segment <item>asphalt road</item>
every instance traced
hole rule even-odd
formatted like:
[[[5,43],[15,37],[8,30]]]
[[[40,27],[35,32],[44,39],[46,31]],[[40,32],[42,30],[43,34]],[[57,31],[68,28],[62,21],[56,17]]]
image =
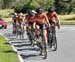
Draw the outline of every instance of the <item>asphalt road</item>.
[[[59,30],[57,30],[57,41],[58,47],[57,51],[54,52],[49,50],[48,53],[48,58],[44,60],[44,59],[41,58],[44,56],[39,56],[39,54],[38,56],[39,52],[36,47],[33,47],[29,46],[30,43],[26,35],[26,32],[24,37],[26,38],[23,40],[19,40],[18,38],[16,39],[17,38],[13,35],[12,35],[11,31],[12,33],[12,28],[11,30],[12,26],[10,25],[9,24],[7,29],[0,29],[0,35],[2,35],[6,36],[9,40],[9,42],[11,42],[15,47],[18,51],[18,52],[21,56],[23,58],[24,62],[75,62],[75,25],[71,25],[70,27],[70,25],[66,26],[65,24],[65,26],[61,26],[61,29]]]

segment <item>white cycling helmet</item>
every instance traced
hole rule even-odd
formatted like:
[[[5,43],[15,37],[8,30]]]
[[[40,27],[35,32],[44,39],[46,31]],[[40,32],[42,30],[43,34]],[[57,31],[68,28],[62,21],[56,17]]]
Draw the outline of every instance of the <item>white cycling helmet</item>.
[[[17,13],[14,13],[14,15],[17,15]]]
[[[22,16],[23,16],[23,13],[18,14]]]
[[[34,10],[31,11],[34,13],[36,13],[36,11]]]

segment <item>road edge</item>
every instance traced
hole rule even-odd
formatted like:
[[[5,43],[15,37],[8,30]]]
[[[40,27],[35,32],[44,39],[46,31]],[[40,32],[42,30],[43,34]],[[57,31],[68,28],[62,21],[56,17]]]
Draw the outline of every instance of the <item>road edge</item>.
[[[13,49],[17,54],[20,62],[24,62],[24,61],[20,55],[15,47],[10,43],[7,37],[3,36],[8,42],[9,43],[11,44],[11,46]]]

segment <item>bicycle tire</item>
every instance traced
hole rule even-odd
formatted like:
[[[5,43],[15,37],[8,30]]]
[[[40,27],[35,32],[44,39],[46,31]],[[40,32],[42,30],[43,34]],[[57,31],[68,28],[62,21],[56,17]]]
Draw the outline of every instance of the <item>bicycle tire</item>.
[[[56,34],[53,34],[52,38],[52,42],[53,50],[51,51],[56,51],[57,49],[57,41]],[[55,35],[55,36],[54,37],[54,35]]]
[[[42,58],[45,59],[47,58],[47,46],[45,42],[45,39],[42,32],[42,52],[44,57]]]

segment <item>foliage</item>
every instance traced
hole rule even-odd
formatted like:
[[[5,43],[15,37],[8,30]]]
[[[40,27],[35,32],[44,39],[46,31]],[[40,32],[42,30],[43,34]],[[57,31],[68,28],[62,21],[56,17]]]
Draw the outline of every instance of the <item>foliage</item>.
[[[37,2],[34,0],[32,0],[29,5],[30,8],[35,9],[39,6],[38,2]]]
[[[57,8],[57,12],[63,14],[68,14],[74,10],[75,6],[75,0],[55,0],[55,7]]]
[[[48,7],[51,6],[55,7],[57,12],[61,14],[68,14],[72,12],[75,12],[74,8],[75,10],[75,0],[0,0],[0,8],[4,9],[9,8],[14,8],[16,12],[24,12],[25,13],[26,12],[28,8],[36,9],[38,6],[42,6],[46,11]]]
[[[14,10],[12,9],[3,9],[5,10],[0,10],[0,17],[5,18],[6,18],[10,17],[13,12],[14,14]]]

